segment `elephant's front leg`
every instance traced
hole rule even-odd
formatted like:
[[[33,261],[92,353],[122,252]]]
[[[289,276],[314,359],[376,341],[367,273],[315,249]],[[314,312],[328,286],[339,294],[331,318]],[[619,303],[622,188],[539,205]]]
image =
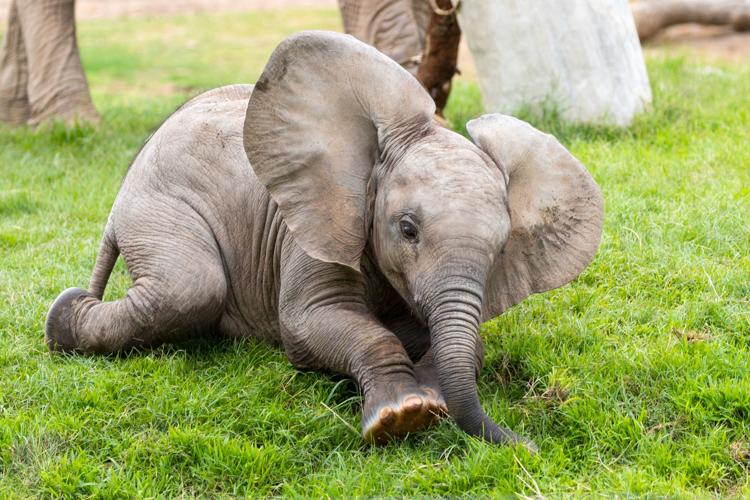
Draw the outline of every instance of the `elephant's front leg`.
[[[325,369],[348,375],[356,380],[364,395],[362,426],[363,437],[368,441],[380,443],[417,431],[435,422],[442,411],[437,395],[427,387],[422,387],[416,379],[413,365],[400,340],[372,316],[362,300],[362,277],[353,271],[335,264],[323,263],[301,256],[305,264],[282,271],[280,314],[283,343],[290,361],[297,367],[303,369]]]
[[[363,309],[358,310],[351,304],[331,305],[315,309],[307,316],[302,324],[290,328],[290,321],[284,321],[285,331],[283,339],[288,356],[296,367],[306,369],[325,369],[348,375],[356,380],[364,395],[362,430],[364,438],[371,442],[385,442],[393,438],[417,431],[434,423],[444,410],[436,392],[418,382],[413,365],[400,342],[392,333],[381,326]]]

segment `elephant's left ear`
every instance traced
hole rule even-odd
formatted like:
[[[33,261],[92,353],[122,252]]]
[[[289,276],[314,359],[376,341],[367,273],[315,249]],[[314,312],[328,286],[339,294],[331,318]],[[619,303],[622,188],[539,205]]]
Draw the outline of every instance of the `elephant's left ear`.
[[[593,259],[599,244],[603,219],[603,199],[599,188],[584,166],[552,136],[541,132],[527,123],[512,117],[498,114],[488,114],[469,122],[466,127],[474,142],[491,157],[508,178],[508,203],[511,222],[511,231],[504,249],[494,265],[486,285],[483,312],[484,320],[497,316],[529,295],[560,287],[577,277]]]

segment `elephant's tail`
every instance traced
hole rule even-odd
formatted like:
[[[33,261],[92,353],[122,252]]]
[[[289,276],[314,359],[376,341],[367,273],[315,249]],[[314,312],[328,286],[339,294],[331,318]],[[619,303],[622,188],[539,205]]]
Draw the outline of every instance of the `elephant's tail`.
[[[89,285],[89,292],[101,300],[110,275],[120,253],[114,235],[111,219],[105,229],[101,244]]]

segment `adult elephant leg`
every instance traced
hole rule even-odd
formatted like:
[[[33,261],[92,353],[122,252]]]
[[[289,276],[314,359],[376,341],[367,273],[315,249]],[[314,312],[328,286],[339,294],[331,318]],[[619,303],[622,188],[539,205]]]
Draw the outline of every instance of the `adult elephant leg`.
[[[87,353],[113,353],[141,346],[148,346],[193,336],[217,326],[224,309],[227,287],[224,269],[211,232],[205,227],[190,226],[178,217],[162,213],[159,221],[140,220],[138,238],[126,238],[119,242],[125,262],[133,277],[133,284],[124,298],[110,302],[104,302],[96,294],[101,290],[68,289],[59,296],[48,313],[46,325],[47,342],[51,350],[73,351]]]
[[[47,121],[59,120],[69,123],[80,121],[98,122],[99,116],[92,102],[87,81],[82,66],[77,44],[74,12],[75,0],[16,0],[28,61],[29,76],[28,85],[28,94],[30,109],[29,126],[36,126]]]
[[[370,313],[364,301],[364,288],[362,276],[349,268],[316,260],[308,256],[298,247],[284,254],[281,279],[280,318],[283,345],[290,360],[299,369],[324,369],[350,376],[356,380],[364,396],[362,423],[363,436],[367,441],[379,443],[417,431],[435,422],[441,411],[435,395],[419,385],[415,378],[413,365],[400,340]]]
[[[339,4],[345,31],[366,43],[373,46],[400,64],[411,73],[416,76],[423,45],[424,29],[418,22],[424,22],[422,9],[415,13],[411,0],[339,0]]]
[[[424,48],[417,74],[418,78],[435,102],[437,116],[444,117],[443,111],[447,103],[452,86],[452,79],[457,71],[457,62],[461,33],[451,0],[435,0],[435,9],[431,14],[425,37]]]
[[[28,71],[26,51],[24,43],[16,0],[12,0],[10,5],[7,28],[0,54],[0,122],[13,126],[25,125],[30,115],[30,110],[27,91],[28,77]]]

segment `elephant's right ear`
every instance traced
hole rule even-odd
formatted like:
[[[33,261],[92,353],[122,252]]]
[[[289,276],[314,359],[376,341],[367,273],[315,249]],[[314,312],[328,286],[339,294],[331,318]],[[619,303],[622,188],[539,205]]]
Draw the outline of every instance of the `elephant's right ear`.
[[[373,48],[347,35],[325,32],[302,32],[283,41],[274,51],[250,97],[244,127],[244,146],[253,169],[279,208],[297,243],[311,256],[322,261],[339,263],[360,271],[359,262],[367,237],[365,220],[367,185],[375,163],[432,126],[434,103],[415,78],[395,62]]]

